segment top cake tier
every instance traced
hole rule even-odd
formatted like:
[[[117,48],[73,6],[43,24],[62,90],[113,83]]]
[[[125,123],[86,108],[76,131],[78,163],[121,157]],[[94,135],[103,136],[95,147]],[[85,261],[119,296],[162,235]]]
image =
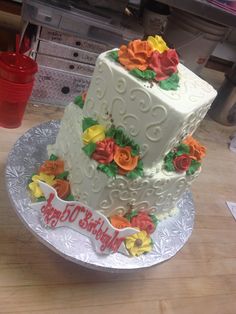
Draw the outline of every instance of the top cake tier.
[[[116,127],[121,127],[133,138],[136,143],[140,145],[141,156],[144,166],[150,168],[155,167],[157,162],[161,161],[168,152],[189,134],[193,133],[207,112],[216,95],[216,92],[213,87],[189,70],[182,64],[178,64],[179,87],[175,90],[164,90],[154,81],[145,81],[134,76],[121,65],[110,57],[109,51],[100,55],[97,60],[95,69],[87,95],[83,111],[84,117],[91,117],[103,124],[108,124],[112,122]]]

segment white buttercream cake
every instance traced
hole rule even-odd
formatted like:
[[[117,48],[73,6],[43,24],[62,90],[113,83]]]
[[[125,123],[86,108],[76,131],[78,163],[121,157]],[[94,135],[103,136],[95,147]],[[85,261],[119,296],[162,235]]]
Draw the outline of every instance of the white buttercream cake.
[[[48,146],[48,153],[56,155],[65,162],[65,167],[68,171],[72,194],[81,201],[93,209],[101,212],[109,217],[116,214],[123,215],[133,210],[151,213],[160,219],[174,213],[176,203],[195,178],[199,175],[201,168],[199,164],[201,158],[192,152],[192,145],[187,151],[182,149],[181,143],[194,132],[206,114],[217,93],[210,85],[181,64],[174,66],[172,70],[166,69],[168,77],[158,79],[155,75],[155,66],[150,65],[143,70],[143,64],[139,67],[139,56],[134,61],[134,67],[139,69],[138,73],[133,73],[130,64],[131,56],[127,65],[126,61],[122,63],[122,53],[118,50],[113,50],[101,54],[98,58],[89,89],[82,108],[72,101],[66,108],[55,144]],[[129,176],[126,169],[113,175],[104,170],[104,164],[93,158],[97,143],[102,142],[104,138],[92,142],[85,138],[86,128],[83,121],[88,118],[94,122],[89,126],[99,125],[104,127],[104,135],[111,128],[121,129],[133,142],[139,146],[137,159],[141,161],[142,170],[139,175]],[[168,85],[163,87],[160,82],[168,83],[170,78],[174,74],[179,75],[174,87]],[[159,52],[151,40],[150,45],[158,54],[168,54],[168,47]],[[140,72],[153,75],[146,80],[140,76]],[[199,163],[194,171],[189,171],[190,166]],[[86,145],[93,153],[86,154],[84,149]],[[120,164],[113,162],[116,168],[120,168]],[[148,57],[150,61],[150,55],[148,51]],[[102,163],[102,167],[97,166]]]

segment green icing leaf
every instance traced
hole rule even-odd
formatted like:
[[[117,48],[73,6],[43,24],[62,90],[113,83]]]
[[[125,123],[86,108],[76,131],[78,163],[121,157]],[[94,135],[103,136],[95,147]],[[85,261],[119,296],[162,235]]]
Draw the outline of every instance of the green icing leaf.
[[[121,129],[117,129],[117,131],[114,135],[114,137],[116,144],[122,147],[129,146],[130,142],[130,139],[127,137],[125,135]]]
[[[170,171],[175,171],[175,168],[173,163],[173,159],[175,155],[175,152],[171,151],[166,155],[166,156],[164,160],[164,166],[165,170]]]
[[[155,215],[151,214],[149,214],[149,215],[153,222],[155,226],[156,227],[158,226],[156,225],[160,222],[159,221]]]
[[[42,196],[38,198],[36,198],[37,203],[38,202],[42,202],[46,200],[47,199],[43,196]]]
[[[131,221],[131,220],[133,217],[138,215],[138,212],[136,210],[132,210],[132,211],[127,213],[125,216],[126,219],[130,221]]]
[[[98,123],[99,122],[89,117],[85,117],[87,118],[84,118],[82,122],[82,126],[83,132],[88,128],[94,125],[100,124]]]
[[[68,174],[69,176],[69,171],[65,171],[61,173],[56,176],[56,179],[67,180]]]
[[[138,172],[134,170],[131,171],[126,174],[126,176],[127,178],[133,180],[139,177],[140,176]]]
[[[96,149],[96,143],[92,143],[92,142],[88,144],[82,148],[83,150],[86,154],[87,155],[90,157]]]
[[[136,145],[132,145],[132,149],[131,154],[133,156],[138,156],[140,151],[140,148],[138,144],[134,144]]]
[[[115,61],[119,61],[118,58],[119,60],[118,51],[119,50],[114,50],[110,52],[109,51],[109,56]]]
[[[171,159],[172,161],[173,157],[174,159],[175,153],[174,151],[170,151],[165,157],[165,161],[167,159]]]
[[[74,201],[75,199],[73,195],[71,194],[69,194],[66,198],[65,200],[68,201]]]
[[[129,136],[124,133],[123,129],[111,127],[111,129],[110,127],[106,133],[107,138],[108,137],[112,137],[115,141],[116,144],[122,147],[129,146],[132,148],[132,155],[135,156],[139,155],[140,148],[139,145],[134,142]]]
[[[125,135],[122,129],[121,128],[117,128],[111,127],[107,132],[108,135],[109,133],[109,137],[113,137],[113,138],[115,141],[117,145],[122,146],[126,146],[121,144],[126,142],[125,139]]]
[[[165,170],[170,171],[168,172],[175,171],[175,168],[173,163],[171,159],[169,159],[165,161],[164,166]]]
[[[116,132],[116,129],[113,127],[109,128],[106,132],[106,137],[113,138]]]
[[[56,155],[52,154],[51,154],[49,158],[50,161],[56,161],[58,158]]]
[[[190,152],[190,147],[188,145],[181,143],[177,148],[176,156],[180,156],[184,154],[189,154]]]
[[[112,177],[116,177],[117,173],[118,173],[118,169],[117,165],[113,162],[109,164],[100,164],[97,166],[97,170],[98,169],[104,172],[107,176]]]
[[[139,160],[137,165],[136,170],[138,167],[138,169],[143,171],[143,161],[141,160]]]
[[[191,175],[193,174],[200,168],[201,164],[200,162],[193,159],[192,158],[191,164],[189,168],[186,173],[187,175]]]
[[[179,86],[179,77],[177,73],[175,73],[170,76],[170,77],[165,80],[159,82],[159,85],[162,89],[167,90],[177,90],[177,89]]]
[[[130,179],[136,179],[138,177],[142,177],[143,175],[143,162],[140,160],[139,160],[137,165],[135,169],[127,173],[126,176],[127,177]]]
[[[74,104],[78,106],[82,109],[83,109],[84,103],[83,99],[81,95],[77,96],[76,96],[74,100]]]
[[[134,69],[128,72],[131,74],[143,80],[153,80],[156,76],[156,72],[152,71],[153,70],[148,70],[142,71],[136,68],[137,69]]]

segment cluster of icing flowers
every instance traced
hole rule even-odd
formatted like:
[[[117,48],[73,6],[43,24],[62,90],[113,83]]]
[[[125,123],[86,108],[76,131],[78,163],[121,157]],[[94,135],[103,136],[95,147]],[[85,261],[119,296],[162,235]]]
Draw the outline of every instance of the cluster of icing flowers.
[[[202,159],[206,154],[206,148],[203,146],[196,140],[192,136],[188,136],[183,142],[172,150],[165,156],[164,163],[164,168],[168,171],[175,171],[180,173],[185,171],[187,175],[193,174],[199,169],[201,165]]]
[[[37,181],[42,181],[55,188],[59,197],[64,200],[74,200],[73,196],[70,192],[70,184],[67,178],[68,178],[69,172],[64,170],[64,161],[60,159],[56,156],[52,154],[49,159],[44,162],[39,168],[38,172],[32,175],[29,182],[28,187],[32,195],[37,201],[41,201],[45,200],[44,195]]]
[[[160,87],[167,90],[175,90],[178,88],[179,78],[177,72],[177,66],[179,62],[178,56],[175,50],[169,48],[161,36],[155,35],[157,36],[150,36],[145,40],[134,40],[128,43],[128,45],[122,45],[119,50],[114,50],[109,54],[113,59],[121,64],[133,75],[141,79],[146,80],[154,80],[159,83]]]
[[[150,235],[155,231],[158,222],[157,218],[153,215],[143,211],[137,212],[138,211],[133,211],[123,216],[119,215],[114,215],[108,218],[112,225],[116,228],[120,229],[130,227],[137,228],[138,232],[130,236],[125,239],[125,245],[131,256],[138,256],[142,254],[150,252],[152,250],[153,242]]]
[[[98,163],[97,168],[105,173],[110,177],[114,177],[118,174],[127,176],[128,178],[133,179],[143,175],[143,165],[139,155],[140,151],[139,147],[130,137],[126,135],[122,129],[112,126],[108,128],[91,118],[84,118],[82,123],[83,131],[82,138],[84,145],[82,148],[87,155]]]

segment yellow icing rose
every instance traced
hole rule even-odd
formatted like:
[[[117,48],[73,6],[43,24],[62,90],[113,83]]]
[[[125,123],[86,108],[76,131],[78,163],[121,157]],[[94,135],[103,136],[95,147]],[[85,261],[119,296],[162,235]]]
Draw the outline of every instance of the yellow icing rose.
[[[136,233],[126,238],[125,243],[127,249],[132,256],[138,256],[144,253],[146,253],[152,250],[152,242],[150,237],[145,230],[140,232]]]
[[[156,35],[155,37],[151,36],[149,36],[147,40],[149,43],[153,48],[155,50],[161,53],[162,53],[167,50],[169,49],[166,43],[161,36]]]
[[[48,175],[44,173],[40,172],[39,175],[34,175],[32,178],[32,182],[28,186],[34,196],[34,197],[38,198],[44,195],[38,183],[38,181],[42,181],[46,183],[51,186],[56,183],[54,175]]]
[[[84,144],[86,145],[92,142],[93,143],[97,143],[95,142],[101,141],[105,139],[105,126],[101,125],[97,124],[99,125],[94,125],[85,130],[82,137],[83,139]]]

